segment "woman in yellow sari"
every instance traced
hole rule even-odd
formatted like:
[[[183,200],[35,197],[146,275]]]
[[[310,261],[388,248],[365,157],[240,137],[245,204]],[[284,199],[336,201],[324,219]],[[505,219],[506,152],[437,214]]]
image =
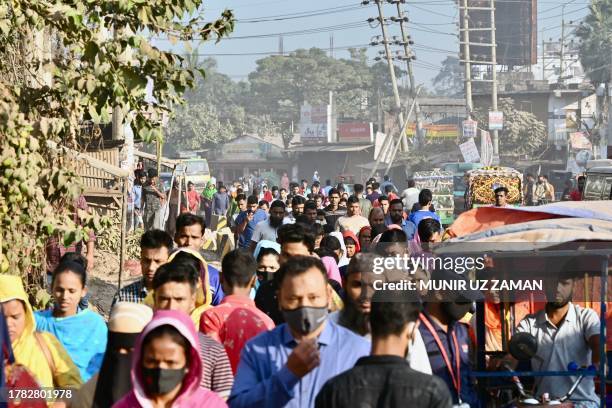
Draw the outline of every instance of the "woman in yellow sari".
[[[36,327],[34,315],[20,277],[11,275],[0,275],[0,302],[7,324],[16,363],[25,366],[42,388],[78,388],[82,383],[79,371],[62,345],[53,334],[46,332],[36,332]]]

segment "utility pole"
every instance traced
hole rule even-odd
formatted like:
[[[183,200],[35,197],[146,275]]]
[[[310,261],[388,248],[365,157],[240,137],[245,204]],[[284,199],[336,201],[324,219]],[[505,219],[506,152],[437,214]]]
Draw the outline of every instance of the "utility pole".
[[[545,69],[546,65],[545,64],[546,54],[545,49],[546,45],[544,35],[544,31],[542,30],[542,75],[542,80],[543,82],[546,78],[545,77]]]
[[[495,0],[490,0],[491,31],[491,59],[492,63],[491,68],[492,90],[492,111],[498,111],[497,85],[496,62],[496,36],[495,13]],[[493,151],[493,164],[499,164],[499,145],[498,130],[494,129],[492,137]]]
[[[565,6],[562,6],[562,17],[561,30],[560,53],[560,67],[558,80],[557,82],[562,85],[564,81],[563,76],[564,78],[564,55],[565,31],[565,27],[564,12]]]
[[[330,35],[330,57],[333,58],[334,56],[334,36],[332,32]]]
[[[386,57],[389,68],[394,98],[394,103],[398,118],[398,127],[400,130],[404,128],[404,120],[396,77],[395,74],[395,68],[392,57],[388,39],[388,35],[386,27],[382,4],[384,0],[374,0],[377,6],[379,15],[379,21],[381,26]],[[401,140],[401,147],[404,152],[408,152],[408,146],[405,135],[401,134],[398,136]]]
[[[417,99],[416,88],[412,65],[412,60],[415,56],[409,46],[410,44],[410,36],[407,35],[407,30],[405,27],[405,17],[400,4],[405,0],[397,0],[396,4],[402,37],[402,41],[406,60],[407,70],[410,83],[410,93],[411,97],[415,102],[415,106],[414,110],[415,114],[416,132],[416,139],[419,145],[423,144],[424,140],[422,140],[422,125],[420,117],[421,112],[419,103]]]
[[[470,44],[469,24],[468,5],[468,0],[463,0],[463,8],[462,12],[463,28],[464,56],[465,60],[464,64],[465,72],[465,83],[466,105],[467,118],[470,119],[472,114],[473,108],[471,80],[471,67]]]

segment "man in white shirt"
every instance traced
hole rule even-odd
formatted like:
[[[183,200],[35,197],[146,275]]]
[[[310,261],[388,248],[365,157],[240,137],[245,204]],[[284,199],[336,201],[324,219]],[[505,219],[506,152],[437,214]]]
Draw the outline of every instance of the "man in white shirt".
[[[592,364],[599,365],[600,321],[594,310],[576,305],[571,302],[574,286],[574,278],[564,274],[558,278],[550,277],[544,280],[547,302],[545,309],[527,316],[518,324],[517,331],[531,333],[537,340],[537,350],[536,355],[531,361],[533,371],[565,371],[570,362],[574,362],[579,366],[588,366]],[[551,399],[556,399],[565,395],[575,381],[577,376],[569,377],[536,377],[536,395],[549,394]],[[580,407],[594,408],[599,406],[599,399],[595,391],[593,377],[585,377],[569,399]]]
[[[285,205],[280,199],[272,202],[270,207],[268,219],[260,222],[256,224],[250,243],[250,251],[253,252],[256,248],[258,241],[265,240],[276,242],[278,228],[283,225],[283,221],[285,213]]]
[[[348,230],[352,231],[356,235],[358,235],[360,230],[365,226],[369,225],[368,219],[360,215],[361,213],[360,205],[359,200],[356,196],[350,196],[347,201],[347,211],[346,216],[341,217],[336,221],[335,230],[342,232]]]
[[[408,182],[408,188],[404,190],[401,194],[401,198],[403,202],[405,210],[410,213],[415,203],[417,203],[420,190],[416,186],[416,182],[411,178]]]

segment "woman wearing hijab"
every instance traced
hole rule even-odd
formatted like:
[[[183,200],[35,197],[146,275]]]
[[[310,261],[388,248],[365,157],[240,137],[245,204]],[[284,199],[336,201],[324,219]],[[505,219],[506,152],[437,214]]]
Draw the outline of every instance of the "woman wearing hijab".
[[[119,408],[130,408],[168,406],[186,408],[195,407],[216,408],[227,407],[224,401],[213,392],[199,386],[202,373],[202,363],[198,353],[199,345],[197,334],[189,316],[179,311],[158,310],[137,339],[132,358],[131,378],[134,389],[112,407]]]
[[[350,260],[355,254],[360,252],[361,250],[359,239],[357,237],[352,231],[346,229],[342,234],[346,250],[346,257]]]
[[[153,313],[152,309],[144,305],[127,302],[117,302],[111,311],[108,326],[108,339],[106,351],[100,372],[94,376],[80,388],[71,402],[71,408],[103,408],[110,407],[116,402],[129,393],[132,388],[130,373],[133,352],[137,337],[152,317]]]
[[[81,309],[78,305],[87,292],[86,283],[86,268],[84,264],[84,259],[82,257],[62,262],[53,273],[51,286],[56,305],[51,309],[35,312],[36,330],[52,333],[60,341],[79,370],[82,379],[85,383],[96,373],[100,370],[107,342],[107,326],[103,318],[91,309]]]
[[[209,181],[202,194],[204,200],[205,212],[205,217],[207,225],[210,225],[211,220],[213,200],[214,196],[217,191],[213,183]]]
[[[273,241],[266,240],[262,240],[258,242],[253,255],[257,263],[257,274],[258,278],[255,284],[255,287],[251,289],[250,298],[255,299],[257,291],[262,283],[269,280],[273,280],[274,274],[280,267],[279,260],[281,250],[279,244]]]
[[[36,332],[36,325],[34,315],[20,277],[13,275],[0,275],[0,301],[6,321],[15,359],[15,363],[23,365],[35,379],[41,388],[78,388],[82,383],[79,371],[62,345],[53,334],[46,332]]]

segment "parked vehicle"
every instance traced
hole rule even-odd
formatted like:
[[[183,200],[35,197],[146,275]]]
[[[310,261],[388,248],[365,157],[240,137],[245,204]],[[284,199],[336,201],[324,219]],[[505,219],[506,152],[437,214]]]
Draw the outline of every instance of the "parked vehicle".
[[[596,200],[612,200],[612,166],[607,167],[594,167],[586,171],[586,183],[582,199],[591,201]]]

